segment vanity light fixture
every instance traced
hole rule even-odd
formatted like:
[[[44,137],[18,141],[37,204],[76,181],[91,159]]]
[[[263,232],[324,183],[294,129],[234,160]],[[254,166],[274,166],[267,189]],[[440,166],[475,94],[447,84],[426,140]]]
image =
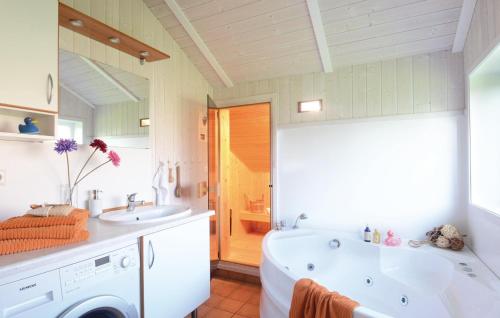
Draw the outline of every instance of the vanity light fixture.
[[[141,118],[140,121],[140,127],[149,127],[150,125],[150,118]]]
[[[82,20],[78,19],[70,19],[70,21],[69,21],[72,26],[79,27],[83,27],[83,25],[84,25]]]
[[[319,99],[317,100],[303,101],[299,101],[298,104],[298,111],[299,113],[308,112],[318,112],[322,111],[322,101],[323,100]]]
[[[82,35],[86,37],[112,47],[122,52],[137,58],[143,58],[145,62],[152,62],[169,58],[168,54],[162,52],[116,29],[69,6],[59,2],[59,6],[58,15],[59,25]],[[120,42],[116,43],[117,39]]]
[[[143,65],[146,59],[146,57],[150,56],[149,55],[149,52],[147,51],[142,51],[139,53],[140,57],[140,64]]]
[[[111,43],[115,44],[119,44],[120,43],[120,39],[117,37],[109,37],[108,39]]]

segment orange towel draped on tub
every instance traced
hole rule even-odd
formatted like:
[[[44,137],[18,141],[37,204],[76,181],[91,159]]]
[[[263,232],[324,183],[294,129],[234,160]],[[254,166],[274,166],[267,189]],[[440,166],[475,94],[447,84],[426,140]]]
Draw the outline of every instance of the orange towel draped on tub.
[[[289,318],[352,318],[354,309],[360,304],[336,292],[332,292],[310,279],[301,279],[295,283],[295,285],[289,314]]]
[[[87,222],[89,215],[88,210],[74,209],[68,216],[53,216],[43,217],[27,214],[23,216],[11,218],[3,222],[0,222],[0,255],[4,255],[45,248],[60,246],[81,241],[88,239]]]

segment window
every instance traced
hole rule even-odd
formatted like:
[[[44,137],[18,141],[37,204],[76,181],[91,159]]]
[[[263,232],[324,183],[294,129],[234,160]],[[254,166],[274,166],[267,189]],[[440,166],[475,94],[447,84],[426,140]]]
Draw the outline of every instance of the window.
[[[80,121],[71,120],[63,119],[59,119],[57,126],[57,138],[75,139],[78,144],[83,144],[83,123]]]
[[[491,53],[469,77],[470,84],[470,187],[471,203],[475,205],[500,215],[500,143],[499,139],[500,133],[500,66],[500,45]]]

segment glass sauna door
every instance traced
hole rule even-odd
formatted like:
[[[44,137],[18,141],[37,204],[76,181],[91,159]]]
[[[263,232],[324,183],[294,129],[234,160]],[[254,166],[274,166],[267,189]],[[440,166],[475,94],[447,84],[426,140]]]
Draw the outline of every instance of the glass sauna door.
[[[261,257],[261,245],[263,237],[271,228],[271,192],[269,187],[271,179],[271,154],[270,103],[257,104],[215,109],[209,109],[209,201],[212,208],[216,209],[218,225],[217,236],[210,241],[218,245],[211,248],[214,254],[220,251],[220,260],[247,265],[259,266]]]

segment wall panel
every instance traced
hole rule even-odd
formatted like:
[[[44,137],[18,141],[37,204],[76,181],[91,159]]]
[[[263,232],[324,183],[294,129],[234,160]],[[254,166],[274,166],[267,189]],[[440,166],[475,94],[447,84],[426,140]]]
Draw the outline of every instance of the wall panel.
[[[282,77],[263,81],[253,81],[240,83],[231,88],[216,88],[214,93],[216,102],[221,102],[265,94],[275,93],[279,96],[278,106],[278,124],[283,124],[330,120],[431,112],[438,111],[459,110],[464,108],[463,56],[446,51],[424,54],[403,58],[337,68],[330,74],[312,73]],[[308,100],[313,98],[323,99],[323,111],[319,113],[297,113],[297,101]]]

